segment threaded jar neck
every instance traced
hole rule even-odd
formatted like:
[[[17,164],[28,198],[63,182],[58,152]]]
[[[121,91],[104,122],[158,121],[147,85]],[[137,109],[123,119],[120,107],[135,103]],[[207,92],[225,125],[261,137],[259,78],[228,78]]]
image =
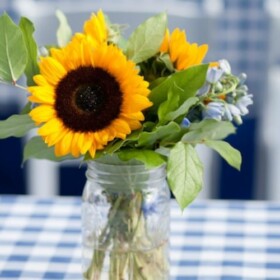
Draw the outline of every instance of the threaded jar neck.
[[[113,163],[105,162],[107,163],[96,161],[89,161],[87,170],[86,175],[88,181],[93,182],[98,182],[109,187],[119,182],[124,188],[126,185],[130,188],[136,186],[142,188],[146,186],[153,187],[157,187],[162,181],[166,179],[166,168],[165,164],[155,168],[147,169],[144,164],[134,161],[128,161],[126,162],[118,160],[120,161],[113,161]]]

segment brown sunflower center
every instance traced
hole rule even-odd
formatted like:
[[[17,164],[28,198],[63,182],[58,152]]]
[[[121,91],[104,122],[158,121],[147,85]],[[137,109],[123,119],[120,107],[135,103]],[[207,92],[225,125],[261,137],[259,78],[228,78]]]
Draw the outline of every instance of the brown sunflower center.
[[[121,92],[119,84],[115,78],[105,70],[101,68],[87,66],[83,66],[67,73],[67,75],[60,80],[55,90],[56,96],[55,109],[59,118],[61,119],[66,127],[76,132],[94,132],[108,127],[114,119],[118,118],[121,111],[121,107],[123,98],[123,93]]]
[[[82,85],[77,89],[76,94],[76,98],[75,102],[78,108],[79,108],[84,111],[89,113],[98,111],[99,108],[103,105],[104,99],[104,95],[102,91],[102,88],[98,85]]]

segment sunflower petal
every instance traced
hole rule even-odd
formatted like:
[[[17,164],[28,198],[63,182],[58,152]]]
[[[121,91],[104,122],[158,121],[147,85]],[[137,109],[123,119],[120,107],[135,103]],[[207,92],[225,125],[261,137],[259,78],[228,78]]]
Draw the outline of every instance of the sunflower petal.
[[[128,134],[132,133],[131,132],[131,130],[127,122],[123,119],[118,119],[114,120],[112,125],[115,129],[117,131],[121,133]]]
[[[96,147],[93,145],[92,145],[89,150],[89,152],[92,158],[94,158],[96,153]]]
[[[64,156],[68,154],[70,149],[71,143],[71,142],[73,135],[71,132],[67,132],[64,136],[64,137],[59,140],[55,145],[55,154],[58,156]]]
[[[67,73],[65,69],[58,61],[51,57],[45,57],[47,58],[42,58],[39,64],[40,70],[40,71],[50,85],[56,86],[59,82],[66,74]]]
[[[149,101],[149,99],[141,95],[136,94],[129,96],[129,101],[128,98],[125,100],[124,101],[123,108],[124,108],[123,112],[132,113],[138,112],[150,107],[154,104],[153,103]]]
[[[39,124],[43,122],[47,122],[48,121],[56,116],[56,113],[52,106],[46,105],[42,105],[33,109],[30,113],[31,118],[37,123]]]
[[[52,133],[55,133],[64,130],[63,124],[62,123],[59,119],[55,118],[54,118],[45,123],[38,131],[38,133],[42,136],[46,136]]]
[[[84,30],[85,34],[89,36],[95,41],[99,43],[103,43],[107,41],[107,29],[105,20],[103,12],[100,10],[95,16],[94,12],[91,17],[88,21],[85,22],[84,26]]]
[[[74,157],[79,157],[80,155],[80,151],[77,143],[78,142],[79,134],[80,133],[74,133],[73,136],[71,147],[71,152]]]
[[[49,147],[54,145],[62,139],[60,138],[63,138],[67,132],[67,130],[65,129],[48,135],[46,136],[44,136],[45,142]]]
[[[30,102],[41,103],[50,104],[50,105],[54,104],[55,100],[54,99],[54,94],[53,90],[49,87],[35,86],[31,86],[33,87],[28,87],[28,89],[31,94],[28,98]]]

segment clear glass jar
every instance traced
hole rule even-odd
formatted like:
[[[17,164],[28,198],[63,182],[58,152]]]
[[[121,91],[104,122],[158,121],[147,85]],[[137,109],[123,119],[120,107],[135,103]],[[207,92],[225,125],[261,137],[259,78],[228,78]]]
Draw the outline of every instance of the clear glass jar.
[[[83,275],[84,279],[97,280],[136,280],[140,279],[155,280],[162,280],[169,279],[169,258],[168,254],[169,240],[170,210],[170,192],[166,180],[165,165],[152,169],[147,169],[141,164],[118,162],[111,164],[93,161],[88,163],[87,180],[83,193],[82,216]]]

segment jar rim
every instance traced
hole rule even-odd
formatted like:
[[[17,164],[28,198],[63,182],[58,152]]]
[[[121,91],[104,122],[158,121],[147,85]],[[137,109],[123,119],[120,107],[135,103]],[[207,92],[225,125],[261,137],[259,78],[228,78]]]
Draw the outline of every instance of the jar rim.
[[[109,177],[119,177],[131,175],[134,176],[145,176],[149,175],[149,179],[156,180],[166,177],[166,164],[164,163],[160,165],[153,168],[147,168],[143,163],[137,164],[131,164],[133,165],[128,164],[124,165],[125,164],[119,164],[113,163],[115,164],[103,163],[95,160],[87,162],[88,168],[86,172],[86,176],[88,180],[101,179],[105,180]]]

